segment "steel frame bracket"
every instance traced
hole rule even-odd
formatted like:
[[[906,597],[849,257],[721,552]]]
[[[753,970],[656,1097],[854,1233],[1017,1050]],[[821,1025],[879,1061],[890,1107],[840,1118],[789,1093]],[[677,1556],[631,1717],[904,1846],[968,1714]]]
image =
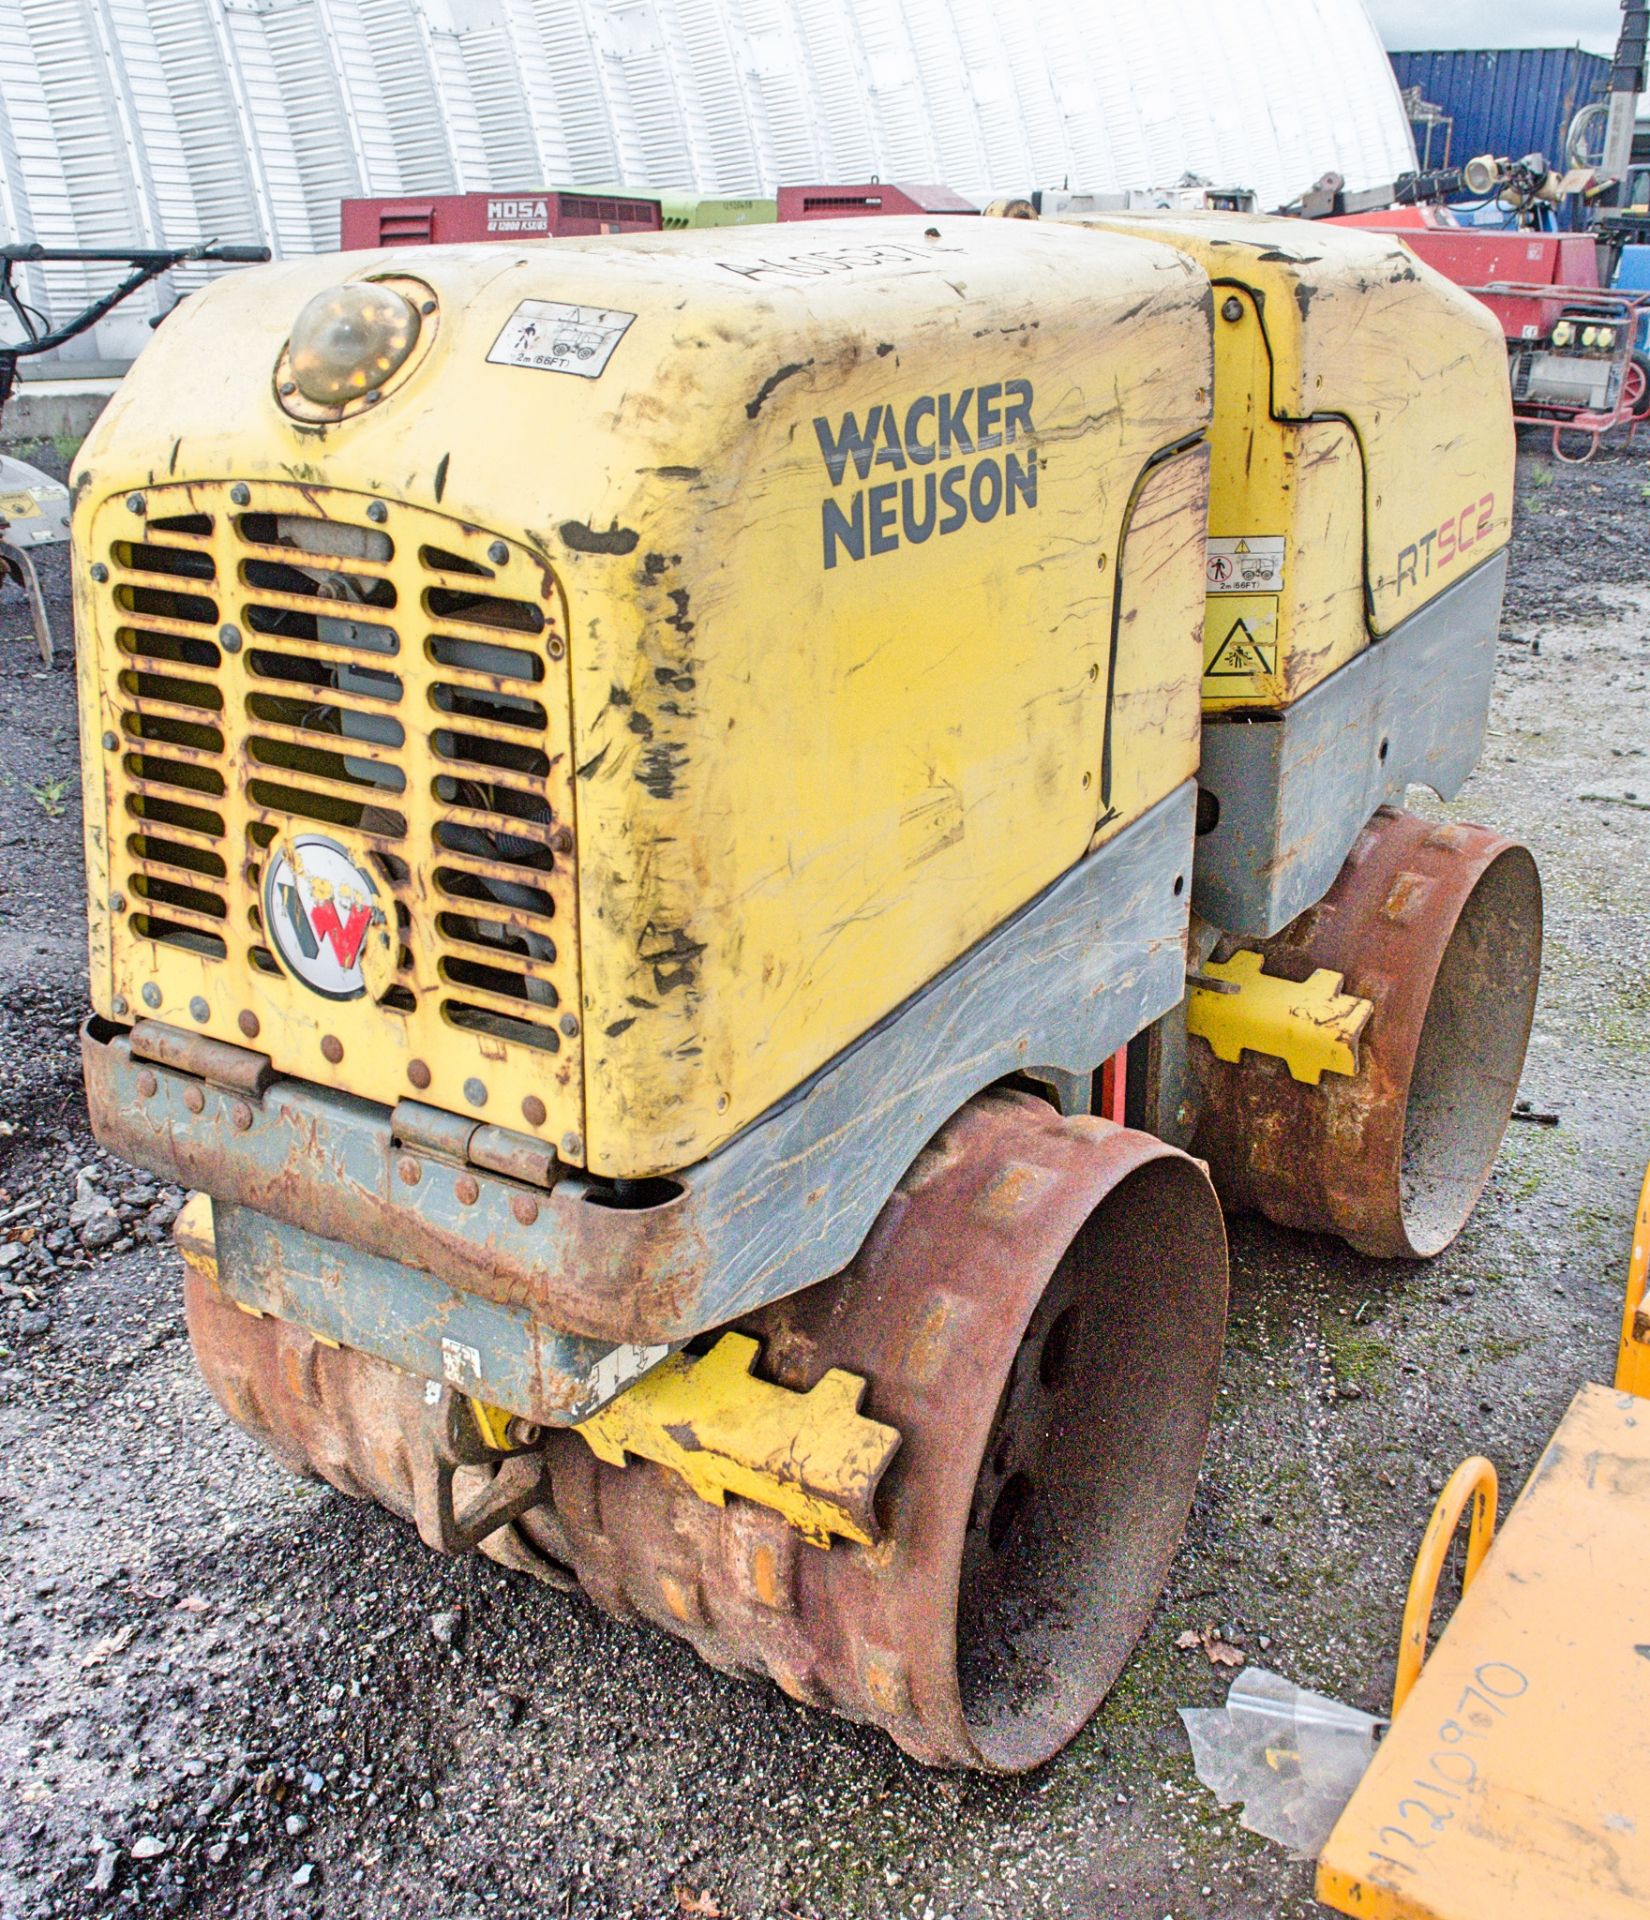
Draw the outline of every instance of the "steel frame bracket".
[[[32,622],[41,659],[46,666],[52,666],[54,659],[53,636],[43,590],[31,556],[21,548],[5,540],[0,540],[0,579],[11,577],[22,588],[29,602]]]
[[[428,1382],[424,1402],[424,1443],[409,1450],[416,1524],[421,1537],[434,1550],[456,1555],[474,1550],[480,1542],[550,1498],[549,1462],[542,1449],[510,1451],[502,1459],[473,1414],[472,1400]],[[461,1500],[456,1478],[463,1469],[494,1463],[496,1470],[483,1486]]]

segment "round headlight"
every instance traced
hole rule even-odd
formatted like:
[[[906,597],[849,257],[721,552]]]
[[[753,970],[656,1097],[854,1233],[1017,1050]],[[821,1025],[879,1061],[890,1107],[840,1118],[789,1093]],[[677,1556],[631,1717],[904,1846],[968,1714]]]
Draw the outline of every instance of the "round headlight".
[[[1551,338],[1554,346],[1561,347],[1568,345],[1574,335],[1574,329],[1568,321],[1560,321],[1553,328]]]
[[[417,309],[395,289],[374,283],[352,282],[330,288],[317,295],[303,308],[291,332],[288,355],[292,380],[307,399],[320,406],[340,406],[380,387],[407,360],[417,341],[421,321]]]

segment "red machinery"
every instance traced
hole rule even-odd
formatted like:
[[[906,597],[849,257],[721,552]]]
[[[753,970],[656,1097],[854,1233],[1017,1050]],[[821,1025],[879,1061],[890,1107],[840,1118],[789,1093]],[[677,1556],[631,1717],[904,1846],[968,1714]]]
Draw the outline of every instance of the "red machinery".
[[[433,245],[662,230],[661,208],[655,199],[601,193],[529,190],[518,192],[346,199],[341,204],[341,248],[348,251],[395,245]]]
[[[781,222],[859,217],[882,217],[903,214],[978,214],[977,208],[945,186],[872,182],[862,185],[823,185],[780,187],[777,194],[777,220]]]
[[[1565,434],[1588,435],[1587,450],[1574,459],[1590,459],[1603,432],[1625,423],[1631,432],[1650,415],[1650,368],[1633,350],[1639,315],[1646,298],[1601,289],[1597,243],[1590,234],[1516,229],[1476,229],[1443,223],[1433,207],[1412,207],[1344,217],[1335,221],[1394,232],[1425,262],[1482,300],[1500,321],[1508,347],[1515,416],[1520,424],[1551,425],[1555,456],[1566,461]]]

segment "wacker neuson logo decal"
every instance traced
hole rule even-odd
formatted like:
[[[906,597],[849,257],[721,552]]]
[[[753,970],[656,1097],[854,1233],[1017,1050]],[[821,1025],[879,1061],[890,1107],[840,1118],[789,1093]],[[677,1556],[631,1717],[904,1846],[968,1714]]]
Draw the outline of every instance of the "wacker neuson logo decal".
[[[970,522],[985,522],[1037,506],[1038,470],[1035,446],[1018,453],[1007,451],[1033,432],[1033,385],[1023,378],[921,396],[904,405],[878,404],[862,419],[854,412],[814,419],[815,434],[835,493],[822,500],[823,565],[833,569],[844,556],[855,562],[956,532]],[[883,468],[904,478],[880,478]]]

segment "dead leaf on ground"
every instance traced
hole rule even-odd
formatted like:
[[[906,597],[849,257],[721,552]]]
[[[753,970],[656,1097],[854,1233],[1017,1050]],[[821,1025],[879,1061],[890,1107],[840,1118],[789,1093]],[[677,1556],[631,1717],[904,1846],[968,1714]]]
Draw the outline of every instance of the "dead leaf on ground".
[[[709,1891],[696,1892],[684,1887],[677,1887],[676,1897],[679,1914],[703,1916],[703,1920],[724,1920],[724,1911]]]
[[[81,1657],[80,1664],[82,1668],[91,1668],[102,1664],[125,1649],[136,1635],[137,1629],[135,1624],[129,1623],[112,1634],[101,1638]]]
[[[192,1592],[176,1603],[175,1611],[193,1614],[201,1614],[210,1610],[212,1602],[204,1596],[196,1592]]]
[[[1185,1630],[1175,1640],[1176,1647],[1183,1650],[1202,1649],[1211,1664],[1235,1669],[1245,1664],[1246,1656],[1243,1651],[1228,1643],[1214,1624],[1206,1624],[1199,1630]]]

